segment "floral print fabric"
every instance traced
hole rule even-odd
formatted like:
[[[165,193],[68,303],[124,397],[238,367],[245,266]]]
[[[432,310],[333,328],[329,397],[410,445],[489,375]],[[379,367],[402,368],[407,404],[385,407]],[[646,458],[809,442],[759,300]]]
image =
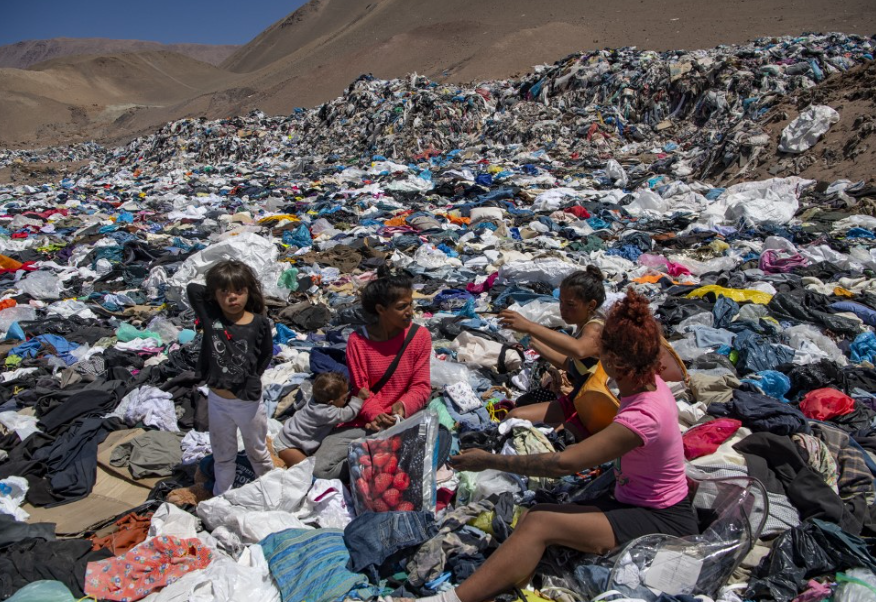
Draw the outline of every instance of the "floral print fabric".
[[[151,593],[177,580],[189,572],[207,567],[212,559],[212,553],[198,538],[182,539],[171,536],[160,536],[148,540],[133,548],[123,555],[97,562],[87,564],[84,590],[86,595],[101,599],[112,600],[120,602],[130,602],[142,599]]]

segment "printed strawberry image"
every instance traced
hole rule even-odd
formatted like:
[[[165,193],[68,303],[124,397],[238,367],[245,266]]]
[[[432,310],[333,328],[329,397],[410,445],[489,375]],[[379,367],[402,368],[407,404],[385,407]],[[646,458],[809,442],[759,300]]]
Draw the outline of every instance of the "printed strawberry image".
[[[383,501],[379,499],[372,502],[372,510],[375,512],[385,512],[389,511],[389,506]]]
[[[390,488],[385,491],[382,498],[387,505],[391,509],[396,509],[401,501],[401,494],[398,490],[394,488]]]
[[[398,491],[402,492],[408,489],[410,485],[410,478],[408,474],[402,471],[400,471],[394,475],[393,481],[393,485]]]
[[[358,490],[362,495],[363,498],[367,500],[371,498],[371,487],[368,480],[363,478],[359,478],[356,482],[356,486]]]
[[[361,468],[361,478],[370,483],[373,479],[374,474],[374,470],[372,466],[366,466]]]
[[[386,474],[378,474],[373,481],[372,491],[375,498],[379,496],[392,486],[393,482],[393,477]]]
[[[415,510],[414,504],[408,501],[401,501],[395,509],[397,511],[410,512]]]
[[[397,471],[398,467],[398,459],[394,456],[390,456],[389,460],[385,464],[382,469],[383,472],[390,475],[395,475]]]
[[[402,442],[400,437],[394,437],[389,440],[390,445],[390,449],[394,452],[398,452],[402,446]]]
[[[377,467],[382,471],[392,457],[389,453],[385,452],[379,452],[374,454],[373,459],[373,465]]]
[[[372,458],[368,455],[363,455],[359,460],[360,467],[361,466],[372,466]]]

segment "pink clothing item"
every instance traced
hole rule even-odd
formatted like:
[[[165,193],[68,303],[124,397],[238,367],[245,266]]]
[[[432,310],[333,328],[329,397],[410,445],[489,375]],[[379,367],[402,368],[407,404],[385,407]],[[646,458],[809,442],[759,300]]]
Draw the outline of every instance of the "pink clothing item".
[[[212,560],[212,553],[198,538],[182,539],[171,536],[160,536],[146,541],[131,549],[123,555],[96,562],[88,563],[86,571],[84,589],[85,594],[100,599],[128,602],[139,600],[156,591],[178,580],[186,574],[192,571],[206,568]]]
[[[641,438],[643,445],[625,454],[614,462],[616,479],[615,498],[622,503],[657,509],[667,508],[682,501],[689,494],[684,461],[684,450],[681,433],[678,428],[678,412],[674,396],[661,378],[656,376],[656,390],[621,398],[619,412],[613,421],[629,429]]]
[[[767,273],[786,273],[792,271],[797,268],[805,267],[809,264],[808,260],[798,253],[791,253],[787,251],[775,249],[769,249],[760,256],[759,263],[759,268]]]
[[[402,400],[407,418],[425,407],[431,394],[430,359],[432,346],[429,331],[421,326],[401,358],[394,373],[380,391],[366,400],[357,418],[353,421],[339,426],[351,426],[362,427],[382,413],[389,413],[393,404]],[[370,389],[380,381],[401,347],[407,334],[407,330],[388,341],[372,341],[358,331],[350,335],[346,351],[352,391],[355,396],[362,387]]]
[[[498,272],[493,272],[485,281],[480,284],[468,283],[466,289],[469,292],[475,294],[480,294],[484,292],[489,291],[492,287],[497,279],[499,274]]]
[[[814,580],[810,580],[808,583],[808,589],[794,599],[792,602],[821,602],[827,600],[833,594],[832,590],[828,585],[822,584]]]
[[[693,427],[686,431],[683,436],[684,455],[687,460],[692,460],[699,457],[712,454],[717,450],[719,446],[736,433],[743,424],[738,420],[727,418],[719,418]]]

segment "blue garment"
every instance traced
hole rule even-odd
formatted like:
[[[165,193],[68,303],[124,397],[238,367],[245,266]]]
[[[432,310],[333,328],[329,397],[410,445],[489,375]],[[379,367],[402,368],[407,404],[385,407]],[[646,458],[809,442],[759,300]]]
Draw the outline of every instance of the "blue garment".
[[[784,403],[789,403],[789,400],[784,395],[789,392],[791,386],[791,382],[789,377],[780,372],[772,370],[766,370],[757,373],[757,378],[742,379],[742,382],[747,382],[752,384],[759,388],[764,394],[774,398]]]
[[[367,512],[359,516],[347,525],[343,533],[343,539],[351,557],[347,569],[356,572],[365,572],[374,584],[379,581],[378,569],[388,558],[397,552],[421,544],[437,535],[438,530],[433,513],[424,511],[414,512],[391,511],[379,513]]]
[[[632,244],[627,244],[619,247],[611,248],[605,251],[607,255],[620,256],[632,262],[636,262],[643,253],[641,249],[637,246]]]
[[[695,325],[688,328],[694,332],[697,346],[701,348],[709,347],[732,346],[736,335],[729,331],[719,328],[713,328],[703,325]]]
[[[378,593],[369,585],[365,575],[347,570],[350,554],[344,544],[343,531],[336,529],[289,529],[270,535],[260,542],[273,579],[279,590],[283,602],[333,602],[354,592],[364,599]]]
[[[499,295],[492,303],[494,308],[503,308],[511,305],[515,302],[524,305],[529,302],[537,300],[550,301],[554,300],[553,296],[540,294],[516,285],[511,285],[503,291]]]
[[[493,425],[489,413],[485,407],[481,407],[466,413],[460,413],[456,408],[454,403],[442,398],[452,419],[460,425],[460,431],[463,432],[473,430],[481,430],[482,427]]]
[[[846,238],[857,238],[876,239],[876,235],[871,231],[864,228],[859,227],[855,227],[848,230],[846,234]]]
[[[767,338],[750,331],[745,331],[738,334],[734,342],[734,346],[739,352],[739,360],[736,367],[740,374],[774,369],[780,365],[792,362],[795,354],[794,350],[787,346],[775,343],[770,343]]]
[[[850,347],[850,357],[854,363],[860,363],[864,361],[868,361],[872,363],[876,360],[876,335],[871,331],[867,331],[857,336]],[[14,352],[13,349],[10,353]]]
[[[739,304],[733,300],[721,294],[715,304],[712,311],[714,318],[714,328],[726,328],[739,312],[740,308]]]
[[[755,432],[769,432],[779,435],[789,435],[800,432],[807,433],[811,430],[806,418],[798,408],[789,404],[785,404],[773,398],[759,393],[749,383],[743,383],[739,389],[734,390],[732,401],[725,403],[714,403],[709,406],[707,412],[711,416],[735,418],[741,421],[743,425]]]
[[[312,237],[306,225],[300,224],[294,231],[290,230],[284,231],[282,237],[283,243],[301,248],[312,246]]]
[[[282,323],[276,323],[275,326],[277,332],[273,338],[274,343],[279,344],[285,344],[291,339],[296,338],[296,333]]]
[[[340,372],[349,380],[349,371],[346,365],[346,354],[344,349],[338,349],[330,347],[313,347],[310,352],[310,371],[314,374],[318,374],[328,372]]]
[[[44,334],[36,337],[11,349],[9,354],[24,358],[32,358],[36,357],[45,345],[46,351],[53,349],[55,355],[63,360],[68,366],[74,364],[77,360],[69,353],[80,346],[76,343],[70,342],[58,335]]]
[[[871,326],[876,326],[876,311],[865,305],[851,301],[843,301],[833,303],[829,306],[832,311],[839,312],[848,312],[853,313],[865,323]]]

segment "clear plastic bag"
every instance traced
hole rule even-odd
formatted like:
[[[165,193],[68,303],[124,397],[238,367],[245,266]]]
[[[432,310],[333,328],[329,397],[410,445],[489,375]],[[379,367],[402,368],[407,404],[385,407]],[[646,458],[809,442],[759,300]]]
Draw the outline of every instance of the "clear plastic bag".
[[[437,414],[427,410],[423,411],[387,430],[352,442],[349,449],[349,465],[351,477],[351,489],[356,515],[369,511],[377,512],[396,511],[435,511],[435,481],[434,458],[439,426]]]
[[[21,293],[26,293],[37,299],[56,299],[60,298],[63,290],[63,285],[57,276],[51,272],[41,271],[36,271],[31,273],[19,282],[17,286]]]
[[[838,573],[836,577],[839,586],[833,598],[834,602],[871,602],[876,599],[876,576],[872,571],[861,568],[856,568],[843,573]]]
[[[40,580],[31,583],[18,590],[13,596],[8,599],[8,602],[74,602],[76,600],[68,588],[62,583],[58,581],[46,580]]]
[[[713,598],[721,586],[728,580],[759,538],[769,514],[769,503],[766,491],[758,480],[745,477],[716,479],[700,478],[701,472],[689,470],[689,475],[697,486],[693,504],[698,516],[714,517],[699,535],[677,537],[661,534],[643,536],[628,543],[617,555],[618,560],[612,572],[609,587],[614,588],[630,575],[630,562],[636,567],[635,573],[641,576],[641,585],[672,595],[688,594],[693,595],[704,594]]]
[[[16,322],[26,322],[36,320],[36,309],[32,307],[20,305],[4,309],[0,313],[0,332],[7,332],[12,324]]]

